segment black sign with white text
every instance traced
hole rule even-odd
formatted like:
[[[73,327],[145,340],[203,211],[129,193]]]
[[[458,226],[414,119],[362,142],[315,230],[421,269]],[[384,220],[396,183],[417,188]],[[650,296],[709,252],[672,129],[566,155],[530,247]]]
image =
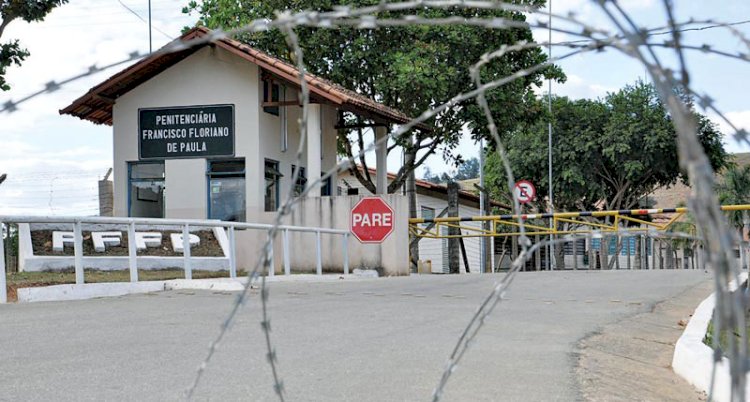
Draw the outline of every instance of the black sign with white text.
[[[139,109],[139,159],[201,158],[206,157],[234,156],[234,105],[211,105],[209,106],[193,106],[169,108]]]

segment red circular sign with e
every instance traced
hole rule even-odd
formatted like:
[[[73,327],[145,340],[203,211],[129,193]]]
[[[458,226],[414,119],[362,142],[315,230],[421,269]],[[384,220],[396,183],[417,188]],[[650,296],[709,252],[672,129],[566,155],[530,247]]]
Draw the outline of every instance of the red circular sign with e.
[[[526,180],[521,180],[516,183],[514,190],[516,197],[521,204],[527,203],[531,201],[535,198],[536,194],[536,190],[533,184]]]

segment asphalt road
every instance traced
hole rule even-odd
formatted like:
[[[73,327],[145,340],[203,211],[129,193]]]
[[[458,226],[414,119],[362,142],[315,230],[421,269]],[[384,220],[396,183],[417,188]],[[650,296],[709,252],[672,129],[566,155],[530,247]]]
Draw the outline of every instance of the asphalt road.
[[[273,336],[288,400],[343,401],[396,401],[429,400],[455,341],[498,275],[464,275],[460,276],[425,276],[317,283],[301,282],[272,283],[270,297]],[[154,294],[71,302],[0,305],[0,400],[179,400],[192,381],[235,296],[230,293],[202,291],[177,291]],[[444,400],[571,401],[583,398],[575,377],[578,341],[605,325],[651,309],[655,303],[671,299],[712,278],[702,271],[609,271],[583,272],[522,273],[489,320],[449,383]],[[197,393],[196,400],[275,400],[267,360],[256,291],[210,364]]]

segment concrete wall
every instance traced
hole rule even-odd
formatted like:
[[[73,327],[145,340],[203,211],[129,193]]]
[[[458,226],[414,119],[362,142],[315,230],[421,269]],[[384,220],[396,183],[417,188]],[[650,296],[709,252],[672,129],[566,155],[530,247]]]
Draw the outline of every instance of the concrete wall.
[[[349,269],[377,269],[383,276],[409,275],[408,258],[408,204],[405,196],[397,195],[387,195],[382,197],[394,211],[394,230],[382,244],[363,244],[350,235],[348,243]],[[283,224],[310,227],[323,227],[336,229],[349,230],[349,212],[363,196],[304,198],[295,207],[292,213],[284,219]],[[292,273],[316,272],[316,237],[314,233],[301,233],[289,232],[291,265]],[[238,268],[252,268],[260,258],[262,243],[266,237],[265,232],[256,230],[237,231]],[[322,234],[321,238],[322,264],[324,272],[343,272],[343,235]],[[281,232],[274,243],[274,265],[276,274],[284,273],[282,234]]]
[[[280,180],[280,193],[282,201],[289,192],[292,185],[292,164],[307,167],[307,153],[304,147],[299,164],[297,160],[297,152],[300,141],[300,128],[298,120],[302,118],[302,108],[298,106],[286,106],[287,150],[282,150],[282,132],[280,124],[281,117],[261,111],[259,116],[260,128],[259,146],[261,156],[258,169],[262,172],[265,157],[279,162],[279,170],[284,175]],[[328,171],[336,165],[336,146],[337,130],[334,128],[337,116],[336,109],[329,106],[323,105],[321,109],[322,136],[321,147],[321,166],[323,171]],[[291,88],[287,88],[284,92],[287,100],[295,100],[299,95]],[[308,170],[305,174],[309,180],[317,179],[320,173],[314,174]],[[257,190],[258,194],[264,194],[263,181]],[[265,219],[271,219],[275,213],[268,213]],[[260,210],[263,210],[262,197],[260,197]],[[335,176],[331,182],[336,184]]]
[[[57,230],[72,231],[72,225],[60,224],[36,224],[32,225],[23,223],[19,225],[19,272],[56,271],[74,268],[75,261],[73,256],[61,256],[39,255],[34,254],[31,236],[31,230]],[[226,233],[223,229],[214,227],[212,231],[223,252],[224,257],[191,257],[191,269],[215,271],[229,270],[228,243]],[[85,269],[95,269],[104,271],[117,270],[124,270],[129,268],[129,256],[110,256],[93,254],[95,255],[84,255],[82,261]],[[184,258],[180,256],[137,256],[137,265],[139,269],[148,270],[155,270],[171,268],[184,268]],[[85,232],[92,231],[122,231],[123,237],[127,237],[127,228],[122,225],[104,224],[83,224],[81,229]],[[176,227],[154,225],[150,226],[139,226],[136,231],[158,231],[175,230]],[[191,232],[206,229],[204,228],[190,228]]]
[[[447,255],[444,259],[444,253],[447,248],[447,239],[438,239],[422,238],[419,243],[419,259],[431,264],[433,273],[448,273]],[[480,272],[481,257],[480,248],[481,238],[463,238],[469,264],[470,272]],[[436,217],[447,205],[447,198],[443,199],[419,193],[419,189],[416,197],[418,217],[421,217],[422,206],[433,208]],[[348,188],[357,188],[360,195],[372,195],[354,176],[348,173],[340,174],[339,185],[345,195]],[[479,216],[479,208],[466,205],[466,201],[459,199],[459,216]],[[462,222],[462,226],[473,227],[481,230],[481,222]],[[464,272],[464,262],[461,256],[461,272]],[[488,247],[492,247],[490,241]]]
[[[419,244],[419,258],[423,261],[430,261],[433,273],[449,273],[448,260],[444,256],[444,252],[447,253],[447,239],[435,239],[423,238]],[[469,263],[470,272],[480,273],[481,256],[480,249],[481,238],[464,238],[463,241]],[[447,205],[447,200],[421,195],[417,195],[417,210],[420,215],[422,206],[434,208],[436,217]],[[459,205],[459,216],[479,216],[479,209],[470,207],[463,205]],[[461,222],[461,226],[481,229],[481,222]],[[462,255],[460,258],[460,271],[464,272],[464,263]],[[468,234],[468,231],[462,230],[462,233]],[[447,230],[447,228],[441,228],[441,230]]]
[[[114,158],[113,174],[115,195],[114,204],[115,216],[127,216],[128,188],[127,163],[138,161],[138,108],[144,108],[220,104],[233,104],[235,109],[235,156],[246,160],[247,207],[252,208],[262,204],[262,194],[257,190],[261,187],[262,167],[256,166],[259,156],[258,131],[258,116],[260,108],[258,93],[260,83],[258,67],[220,49],[206,47],[117,99],[113,112]],[[206,159],[165,160],[165,178],[166,196],[165,213],[167,218],[207,218]]]
[[[114,216],[127,216],[128,190],[127,162],[138,162],[138,108],[145,108],[221,104],[233,104],[235,112],[235,157],[245,159],[246,175],[246,214],[248,222],[266,222],[272,220],[273,214],[264,212],[264,162],[266,158],[279,161],[279,169],[284,176],[280,180],[281,199],[285,198],[292,183],[291,165],[296,164],[296,153],[300,139],[299,120],[303,108],[296,106],[286,106],[286,123],[288,135],[288,148],[282,150],[280,117],[263,111],[261,106],[263,89],[258,67],[222,49],[206,47],[117,99],[113,112],[114,158],[113,175],[115,196],[114,201]],[[207,218],[207,195],[206,158],[165,160],[165,214],[167,218]],[[327,171],[336,165],[336,109],[323,105],[322,110],[322,148],[321,167]],[[292,88],[287,88],[286,99],[291,100],[298,96]],[[307,166],[306,155],[303,149],[301,165]],[[317,178],[318,173],[307,172],[308,179]]]
[[[264,212],[265,183],[264,160],[271,159],[279,162],[279,171],[284,175],[280,181],[280,199],[284,200],[292,187],[292,164],[307,166],[307,151],[303,148],[301,162],[296,161],[300,138],[299,120],[303,110],[298,106],[285,107],[288,147],[282,148],[281,117],[265,112],[262,107],[263,85],[258,67],[222,49],[206,47],[118,98],[113,108],[113,146],[114,216],[128,216],[128,162],[138,162],[138,109],[145,108],[222,104],[233,104],[235,113],[235,157],[245,159],[246,175],[246,218],[247,222],[272,223],[276,212]],[[165,160],[165,218],[207,219],[208,190],[206,173],[207,159],[198,158]],[[351,199],[338,200],[325,198],[317,201],[304,200],[287,223],[297,225],[347,228]],[[389,274],[407,273],[407,254],[383,253],[380,246],[366,246],[350,245],[353,269],[357,267],[381,268]],[[321,105],[321,171],[327,171],[336,165],[336,108]],[[239,267],[250,269],[257,260],[266,234],[262,231],[245,230],[237,232]],[[314,268],[315,259],[309,257],[315,246],[315,236],[300,234],[294,240],[298,258],[293,265],[303,269]],[[341,241],[324,234],[324,248],[328,253],[324,258],[324,266],[341,271],[343,266],[340,259]],[[408,232],[406,213],[402,216],[396,214],[397,231]],[[285,90],[285,100],[292,100],[300,97],[292,87]],[[277,240],[277,269],[282,266],[281,242]],[[308,170],[306,174],[309,181],[317,179],[321,173]],[[394,199],[394,207],[401,207],[402,200]],[[332,180],[334,195],[337,179]],[[395,232],[386,244],[396,237]],[[393,243],[392,249],[401,247]]]

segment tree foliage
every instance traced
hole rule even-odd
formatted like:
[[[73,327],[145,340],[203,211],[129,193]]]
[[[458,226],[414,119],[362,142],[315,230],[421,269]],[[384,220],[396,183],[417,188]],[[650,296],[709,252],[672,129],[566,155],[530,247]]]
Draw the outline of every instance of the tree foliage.
[[[522,40],[533,41],[530,29],[489,30],[484,28],[459,25],[435,26],[412,25],[374,29],[361,29],[346,27],[327,29],[298,27],[297,31],[309,71],[413,116],[447,101],[455,95],[473,89],[473,84],[469,76],[469,67],[485,53]],[[429,155],[441,151],[445,161],[458,164],[463,160],[454,150],[464,127],[468,126],[475,137],[485,134],[486,121],[472,100],[445,111],[429,122],[434,130],[414,131],[413,142],[405,140],[389,144],[388,152],[401,145],[409,156],[389,187],[389,193],[400,188],[408,174],[423,163]],[[276,10],[305,10],[328,11],[339,5],[361,7],[379,4],[381,0],[299,0],[291,3],[285,0],[205,0],[200,2],[191,1],[184,12],[197,12],[200,18],[199,23],[211,28],[235,28],[255,19],[274,18]],[[545,73],[559,79],[565,78],[558,68],[552,67],[522,78],[487,94],[494,110],[503,110],[497,114],[499,130],[508,130],[539,112],[526,104],[533,99],[531,84],[539,84]],[[547,61],[542,49],[535,48],[508,55],[489,64],[482,70],[482,80],[489,81]],[[380,12],[379,18],[398,18],[409,13],[430,18],[455,16],[486,18],[502,17],[524,22],[524,13],[495,10],[471,10],[459,8],[431,9],[426,8],[399,12]],[[240,39],[277,57],[291,61],[292,57],[282,34],[278,30],[245,35]],[[372,135],[366,130],[353,130],[339,137],[339,149],[345,157],[353,157],[354,150],[366,145],[365,137]],[[353,169],[352,173],[373,192],[375,187],[370,178],[363,175],[368,169]],[[545,0],[514,0],[516,4],[533,7],[543,7]],[[366,167],[366,161],[362,158],[357,162]]]
[[[723,180],[717,185],[717,191],[721,204],[732,205],[746,204],[750,203],[750,164],[743,166],[733,166],[726,170],[723,176]],[[747,211],[733,211],[727,213],[731,225],[739,230],[743,228],[744,223],[743,220],[747,219]]]
[[[571,100],[565,97],[553,98],[553,189],[555,209],[560,210],[599,209],[627,209],[636,207],[643,198],[659,187],[672,185],[679,180],[687,181],[686,173],[681,171],[678,161],[676,134],[670,117],[658,97],[652,85],[638,82],[598,100]],[[548,188],[548,154],[547,123],[540,121],[534,124],[521,126],[508,137],[506,145],[516,179],[528,179],[536,184],[539,193],[537,207],[546,210],[544,195]],[[714,170],[720,169],[728,164],[728,156],[722,145],[721,134],[711,121],[698,113],[693,113],[699,125],[699,138]],[[500,168],[499,158],[493,154],[488,156],[487,173],[488,183],[492,183],[495,195],[509,199],[504,173]]]
[[[20,19],[29,22],[42,21],[51,10],[69,1],[67,0],[0,0],[0,37],[1,39],[5,29],[13,20]],[[22,48],[18,40],[13,40],[6,43],[0,43],[0,90],[6,91],[11,88],[4,78],[8,67],[12,65],[20,66],[24,59],[30,55],[26,49]]]
[[[473,157],[459,164],[458,169],[454,172],[444,172],[440,175],[432,173],[429,167],[425,167],[423,178],[425,180],[436,184],[449,182],[450,181],[458,181],[478,178],[480,172],[479,162],[478,158]]]

